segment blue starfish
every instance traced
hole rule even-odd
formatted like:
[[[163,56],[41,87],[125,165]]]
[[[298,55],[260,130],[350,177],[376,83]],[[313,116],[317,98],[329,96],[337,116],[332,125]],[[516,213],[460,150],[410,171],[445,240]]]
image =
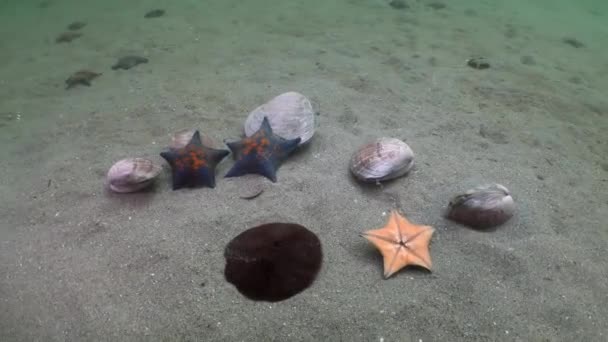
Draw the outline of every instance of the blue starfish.
[[[171,149],[167,152],[162,152],[160,155],[170,164],[172,171],[173,191],[185,187],[196,187],[207,186],[213,188],[215,187],[215,168],[219,162],[229,154],[229,151],[210,148],[201,144],[200,133],[196,131],[190,141],[185,147],[177,149]]]
[[[274,134],[267,118],[265,116],[260,127],[254,134],[239,141],[227,144],[233,154],[236,161],[225,177],[236,177],[251,173],[259,174],[268,178],[273,182],[276,182],[276,172],[282,162],[297,148],[301,138],[288,140]]]

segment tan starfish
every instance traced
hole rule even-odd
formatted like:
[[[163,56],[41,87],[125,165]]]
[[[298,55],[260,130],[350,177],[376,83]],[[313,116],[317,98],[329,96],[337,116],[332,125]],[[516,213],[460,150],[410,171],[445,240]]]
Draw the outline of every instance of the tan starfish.
[[[391,211],[389,219],[386,225],[382,228],[367,231],[361,234],[377,248],[383,256],[384,260],[384,277],[388,278],[401,269],[409,265],[415,265],[423,267],[430,271],[432,265],[429,250],[429,244],[434,231],[431,226],[417,225],[410,222],[396,211]]]

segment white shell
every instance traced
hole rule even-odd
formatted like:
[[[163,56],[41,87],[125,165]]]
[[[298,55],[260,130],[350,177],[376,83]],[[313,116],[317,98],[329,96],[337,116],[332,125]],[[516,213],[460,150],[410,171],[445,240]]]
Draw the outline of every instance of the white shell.
[[[182,129],[172,134],[170,143],[168,148],[174,149],[178,149],[183,148],[189,143],[193,136],[196,131],[195,129]],[[201,141],[204,146],[214,148],[215,142],[205,135],[201,135]]]
[[[315,128],[315,115],[310,101],[302,94],[295,92],[286,92],[272,99],[266,103],[253,110],[247,118],[244,124],[244,131],[246,136],[251,136],[259,129],[265,115],[268,119],[271,127],[275,134],[285,139],[292,139],[301,138],[300,145],[306,144],[313,137]]]
[[[370,182],[383,181],[399,177],[410,171],[414,164],[414,154],[410,147],[404,142],[395,138],[389,138],[383,137],[362,146],[354,153],[350,161],[350,170],[359,181]]]
[[[141,158],[128,158],[117,161],[109,170],[107,176],[108,187],[115,192],[124,193],[139,191],[150,185],[153,181],[160,173],[162,171],[162,167],[147,159]]]
[[[489,228],[497,226],[509,220],[513,215],[515,211],[515,206],[514,201],[508,189],[502,185],[498,184],[491,184],[478,187],[470,190],[461,195],[456,196],[450,201],[447,214],[447,218],[459,223],[475,228]]]

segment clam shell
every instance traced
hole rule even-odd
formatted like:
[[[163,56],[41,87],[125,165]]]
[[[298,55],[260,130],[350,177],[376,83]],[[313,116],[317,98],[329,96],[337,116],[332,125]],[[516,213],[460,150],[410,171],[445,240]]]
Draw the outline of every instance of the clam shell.
[[[410,171],[414,164],[414,154],[410,147],[404,142],[395,138],[389,138],[383,137],[362,146],[354,153],[350,161],[350,170],[359,181],[370,182],[383,181],[399,177]]]
[[[315,128],[315,115],[310,101],[302,94],[295,92],[287,92],[277,96],[266,103],[258,107],[251,112],[244,123],[244,131],[246,136],[252,136],[260,127],[264,117],[268,118],[271,127],[274,133],[286,139],[292,139],[301,138],[300,145],[306,144],[313,137]]]
[[[190,141],[196,130],[194,129],[182,129],[172,134],[170,143],[169,148],[173,149],[177,149],[184,148]],[[206,135],[201,135],[201,140],[202,144],[208,147],[214,148],[216,147],[214,141]]]
[[[463,194],[454,197],[449,204],[447,214],[447,218],[470,227],[480,229],[495,227],[504,223],[512,217],[515,211],[515,206],[514,201],[508,189],[502,185],[498,184],[492,184],[478,187],[470,190]]]
[[[115,192],[124,193],[139,191],[150,185],[153,181],[160,173],[162,171],[162,167],[156,164],[151,160],[143,158],[128,158],[117,161],[109,170],[107,176],[107,182],[110,189]]]

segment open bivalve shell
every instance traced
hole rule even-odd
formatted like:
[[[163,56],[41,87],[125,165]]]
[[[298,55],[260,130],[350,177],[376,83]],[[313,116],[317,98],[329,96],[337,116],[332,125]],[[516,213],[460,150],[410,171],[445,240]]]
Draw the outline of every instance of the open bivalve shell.
[[[245,135],[249,137],[259,130],[264,117],[267,117],[273,132],[284,139],[292,139],[301,138],[300,145],[306,144],[313,137],[315,128],[315,115],[310,100],[300,93],[294,92],[288,92],[281,94],[255,109],[249,114],[244,124],[244,129]]]

